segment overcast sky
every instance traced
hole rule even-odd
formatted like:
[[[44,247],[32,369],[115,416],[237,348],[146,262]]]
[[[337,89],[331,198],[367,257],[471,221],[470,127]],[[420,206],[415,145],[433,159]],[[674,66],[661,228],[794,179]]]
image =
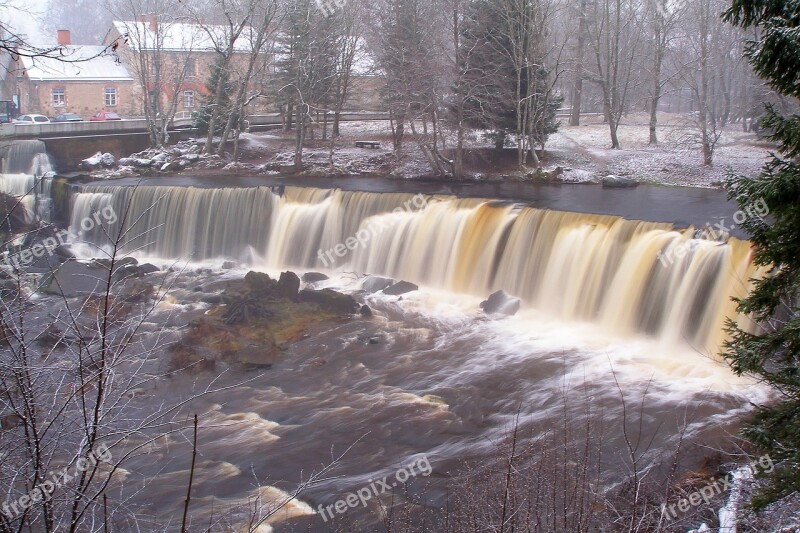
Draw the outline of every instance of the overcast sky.
[[[47,8],[48,0],[8,0],[8,3],[14,8],[5,10],[3,14],[3,18],[9,20],[11,27],[19,32],[27,35],[30,41],[41,43],[45,37],[40,28],[42,16]],[[52,39],[46,39],[51,42],[55,37]],[[71,0],[62,0],[68,2]]]

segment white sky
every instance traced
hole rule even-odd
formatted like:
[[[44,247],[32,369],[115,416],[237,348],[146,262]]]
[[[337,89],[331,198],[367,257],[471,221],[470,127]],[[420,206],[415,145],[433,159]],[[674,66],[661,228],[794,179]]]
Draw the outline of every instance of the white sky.
[[[48,4],[48,0],[8,0],[6,1],[0,1],[0,4],[6,4],[10,6],[3,10],[2,14],[2,18],[9,21],[11,27],[17,31],[26,35],[29,41],[37,43],[41,43],[55,40],[55,36],[53,39],[47,39],[40,28],[40,24],[42,16],[46,10]],[[68,2],[71,0],[61,0]]]

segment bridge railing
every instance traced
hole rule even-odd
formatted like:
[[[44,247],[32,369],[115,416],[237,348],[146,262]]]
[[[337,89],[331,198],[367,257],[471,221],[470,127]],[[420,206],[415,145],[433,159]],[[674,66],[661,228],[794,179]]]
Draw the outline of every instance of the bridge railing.
[[[24,124],[0,124],[0,139],[25,139],[92,136],[139,133],[144,133],[148,131],[148,124],[146,119],[126,119],[119,121],[104,121],[93,122],[89,121],[65,123]],[[389,114],[380,112],[343,112],[340,117],[342,122],[355,121],[389,120]],[[251,127],[278,125],[282,123],[280,113],[267,113],[269,114],[247,115],[247,124]],[[191,114],[183,114],[175,117],[170,127],[176,129],[190,129],[193,125]],[[329,113],[328,121],[332,121],[332,113]]]

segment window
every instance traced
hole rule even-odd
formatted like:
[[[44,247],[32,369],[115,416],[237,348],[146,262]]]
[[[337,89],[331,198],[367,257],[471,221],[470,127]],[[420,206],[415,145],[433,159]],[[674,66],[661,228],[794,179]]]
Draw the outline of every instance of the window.
[[[66,94],[65,89],[61,88],[56,88],[52,90],[52,101],[54,107],[61,107],[65,106]]]
[[[195,104],[195,91],[188,90],[183,92],[184,100],[184,108],[193,108]]]
[[[151,68],[153,78],[158,78],[162,71],[161,62],[161,60],[159,59],[154,59]]]
[[[117,106],[117,88],[105,88],[105,97],[104,101],[106,106]]]
[[[194,78],[196,75],[196,64],[195,59],[186,59],[184,67],[184,73],[185,77],[190,78]]]

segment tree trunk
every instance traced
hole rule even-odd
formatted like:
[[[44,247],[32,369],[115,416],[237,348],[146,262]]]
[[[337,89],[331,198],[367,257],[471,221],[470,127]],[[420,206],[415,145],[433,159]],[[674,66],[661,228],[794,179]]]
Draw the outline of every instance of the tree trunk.
[[[340,122],[341,112],[337,110],[334,114],[332,126],[332,137],[337,138],[340,136]]]
[[[498,131],[495,138],[495,150],[500,151],[504,149],[506,137],[506,131]]]
[[[579,126],[582,103],[584,68],[584,59],[586,42],[587,26],[587,22],[586,13],[588,0],[581,0],[580,8],[577,50],[577,58],[576,73],[572,91],[571,107],[570,126]]]
[[[296,142],[294,160],[294,164],[295,172],[301,172],[303,168],[303,145],[305,140],[306,124],[306,116],[308,112],[308,104],[298,104],[296,107]]]

